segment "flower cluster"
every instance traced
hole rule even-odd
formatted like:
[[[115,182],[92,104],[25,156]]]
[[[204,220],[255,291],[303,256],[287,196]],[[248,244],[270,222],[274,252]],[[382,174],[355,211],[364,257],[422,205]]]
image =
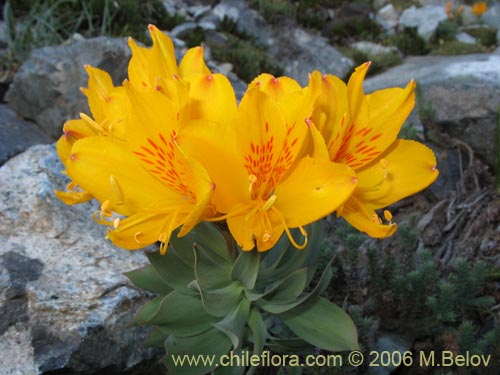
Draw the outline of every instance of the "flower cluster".
[[[176,63],[172,41],[154,26],[149,26],[153,44],[151,48],[140,47],[131,39],[132,56],[128,69],[128,80],[115,87],[108,73],[86,66],[89,77],[88,86],[84,91],[93,117],[84,114],[64,124],[64,134],[57,143],[58,153],[72,181],[65,192],[55,192],[67,204],[79,203],[94,198],[100,202],[100,210],[94,214],[95,221],[108,226],[108,238],[117,245],[130,250],[141,248],[159,241],[163,253],[174,230],[180,228],[178,235],[183,236],[201,221],[223,221],[242,250],[270,250],[285,232],[295,247],[302,248],[308,243],[304,226],[335,212],[357,228],[374,237],[382,238],[393,234],[397,227],[388,211],[384,212],[385,224],[375,211],[425,188],[435,180],[438,174],[435,157],[430,149],[417,142],[397,139],[397,134],[414,105],[415,97],[413,80],[404,88],[389,88],[365,95],[362,86],[369,62],[357,68],[347,84],[335,76],[312,72],[308,87],[301,87],[294,79],[261,74],[251,82],[242,100],[238,103],[231,85],[224,75],[210,72],[204,61],[202,47],[188,49],[180,64]],[[291,234],[290,228],[298,228],[302,241]]]

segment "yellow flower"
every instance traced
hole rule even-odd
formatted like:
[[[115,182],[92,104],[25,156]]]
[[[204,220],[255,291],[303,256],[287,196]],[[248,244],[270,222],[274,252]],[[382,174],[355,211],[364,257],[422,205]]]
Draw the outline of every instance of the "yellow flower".
[[[478,17],[480,17],[487,11],[488,7],[487,3],[485,2],[476,2],[478,3],[474,3],[471,10],[473,14],[477,16]]]
[[[347,164],[355,170],[358,180],[358,184],[353,194],[337,212],[356,228],[367,233],[372,237],[383,238],[392,235],[397,227],[392,221],[392,215],[388,212],[383,216],[390,222],[385,225],[375,211],[392,204],[425,188],[433,182],[438,176],[435,156],[429,148],[415,141],[397,139],[400,128],[413,108],[415,99],[414,89],[416,84],[412,81],[404,88],[389,88],[365,95],[362,86],[364,78],[370,64],[366,63],[357,68],[346,85],[339,79],[331,75],[321,76],[319,72],[315,72],[310,79],[314,82],[321,82],[321,92],[311,119],[323,136],[328,149],[329,158],[334,162]]]
[[[128,249],[137,249],[158,241],[162,243],[161,252],[165,251],[172,231],[182,225],[179,235],[184,235],[200,221],[208,206],[213,185],[201,164],[187,155],[178,145],[176,137],[182,123],[202,118],[209,107],[222,107],[224,103],[216,103],[218,96],[214,91],[228,83],[217,75],[211,76],[203,60],[203,50],[199,48],[189,49],[178,68],[173,53],[173,47],[170,39],[154,27],[150,26],[153,43],[152,49],[139,47],[130,39],[133,56],[129,66],[130,81],[126,81],[122,86],[114,87],[108,74],[98,69],[87,67],[89,75],[89,87],[85,90],[94,119],[82,114],[80,119],[68,121],[64,127],[64,134],[58,142],[58,153],[72,182],[69,186],[69,192],[55,192],[65,203],[79,203],[94,197],[101,203],[101,210],[95,214],[96,221],[109,226],[108,236],[115,244]],[[205,85],[198,83],[203,75],[211,84]]]
[[[304,90],[294,81],[285,77],[277,78],[264,74],[257,78],[249,87],[234,115],[223,116],[208,124],[192,123],[179,131],[179,143],[191,155],[202,162],[215,185],[212,200],[215,209],[223,215],[212,220],[226,220],[229,230],[243,250],[252,250],[256,244],[259,252],[271,249],[285,231],[296,248],[303,248],[307,242],[307,234],[302,227],[331,213],[349,197],[356,184],[355,175],[349,166],[302,154],[302,146],[309,129],[308,120],[316,94],[313,88]],[[296,244],[288,228],[299,228],[304,238],[303,244]],[[231,101],[228,94],[226,100]]]

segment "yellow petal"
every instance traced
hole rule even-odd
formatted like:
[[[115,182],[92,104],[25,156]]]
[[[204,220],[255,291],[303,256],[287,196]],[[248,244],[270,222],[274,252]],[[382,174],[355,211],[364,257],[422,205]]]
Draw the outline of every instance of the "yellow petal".
[[[182,200],[177,193],[163,184],[146,171],[140,164],[135,156],[125,147],[104,137],[97,136],[81,139],[74,144],[71,155],[66,165],[68,176],[84,190],[96,197],[101,202],[109,200],[109,208],[121,214],[128,215],[133,212],[145,210],[155,207],[160,210],[166,206],[175,205]]]
[[[159,76],[168,77],[178,72],[176,58],[175,60],[174,46],[172,40],[155,26],[151,24],[147,26],[153,41],[153,46],[151,49],[154,61],[150,63],[158,64],[158,68],[154,67],[153,72],[157,71]]]
[[[89,77],[88,84],[88,88],[82,88],[82,90],[87,97],[90,109],[95,120],[99,123],[106,120],[110,121],[114,119],[120,118],[123,111],[122,109],[124,97],[123,89],[120,87],[115,87],[109,74],[108,73],[97,68],[86,65],[85,68]]]
[[[374,211],[365,207],[354,194],[344,205],[340,211],[340,215],[353,226],[357,229],[368,234],[370,236],[374,238],[385,238],[394,234],[397,229],[397,225],[393,223],[389,224],[382,224],[380,219]]]
[[[354,122],[348,129],[343,139],[343,143],[336,156],[335,161],[348,163],[351,167],[357,169],[369,163],[376,158],[388,148],[395,140],[403,123],[411,111],[413,107],[415,99],[414,92],[415,85],[412,80],[404,89],[398,88],[393,88],[377,91],[365,97],[364,103],[368,106],[370,111],[369,118],[369,123],[362,124]]]
[[[245,211],[245,213],[240,215],[230,216],[227,220],[228,227],[232,235],[240,247],[245,251],[252,250],[257,243],[258,252],[266,251],[272,248],[280,238],[284,230],[283,224],[278,217],[275,212],[271,211],[262,212],[262,211],[255,210],[252,212]],[[239,211],[239,206],[234,209]]]
[[[363,90],[363,82],[371,63],[367,62],[357,67],[349,80],[347,86],[347,93],[349,100],[349,109],[351,116],[350,122],[359,126],[365,126],[369,120],[369,112],[365,94]]]
[[[85,191],[54,191],[54,194],[62,201],[66,204],[70,205],[83,203],[93,199],[92,195]]]
[[[281,77],[277,78],[272,75],[267,73],[263,73],[254,79],[249,85],[249,89],[258,88],[264,92],[276,101],[280,101],[283,97],[291,93],[298,92],[302,90],[301,86],[296,81],[291,78],[287,77]]]
[[[85,120],[81,119],[75,119],[67,121],[64,125],[63,130],[64,134],[60,137],[56,144],[56,147],[59,157],[64,164],[69,157],[71,153],[71,148],[74,143],[78,140],[82,138],[90,136],[94,136],[98,134],[96,130],[89,126]]]
[[[202,46],[189,49],[184,56],[179,66],[179,72],[180,76],[184,78],[188,77],[193,74],[197,74],[208,75],[211,73],[205,63],[204,58],[204,50]]]
[[[157,76],[167,79],[171,79],[178,74],[177,63],[176,63],[173,44],[169,37],[152,25],[148,26],[154,45],[150,48],[141,47],[136,44],[134,40],[129,39],[129,45],[132,51],[132,56],[128,68],[128,73],[130,82],[137,87],[154,88]]]
[[[177,136],[177,141],[182,149],[192,158],[198,160],[202,163],[214,185],[212,201],[218,212],[226,213],[236,205],[249,199],[249,187],[248,174],[243,165],[243,159],[240,152],[236,148],[236,141],[234,130],[234,124],[228,125],[217,122],[209,122],[200,120],[190,122],[181,128]]]
[[[318,220],[334,211],[348,199],[356,186],[356,178],[352,169],[345,165],[333,163],[327,160],[307,157],[301,161],[287,179],[277,186],[275,191],[276,201],[274,205],[281,213],[285,219],[286,225],[292,228],[302,226]]]
[[[116,245],[129,250],[134,250],[143,248],[156,242],[161,239],[163,243],[168,243],[171,233],[181,224],[183,217],[173,212],[167,214],[163,213],[143,213],[135,214],[125,219],[120,221],[118,227],[113,230],[109,230],[107,235],[110,240]]]
[[[350,119],[348,107],[347,88],[346,84],[338,78],[332,75],[328,75],[322,76],[318,71],[311,73],[310,80],[310,86],[314,81],[320,84],[320,93],[315,104],[315,108],[311,117],[311,119],[322,135],[328,148],[331,160],[334,160],[340,147]]]
[[[299,150],[299,145],[304,141],[292,134],[294,128],[287,128],[285,117],[275,101],[262,91],[255,89],[251,89],[246,93],[241,102],[236,120],[234,125],[237,139],[237,145],[243,157],[243,162],[249,176],[255,176],[255,183],[253,187],[254,196],[268,196],[277,184],[294,163]]]
[[[359,182],[356,196],[363,201],[365,205],[373,209],[376,209],[388,206],[404,198],[414,194],[428,187],[431,183],[435,181],[439,174],[434,153],[426,146],[417,142],[409,140],[397,140],[382,156],[372,163],[356,171]]]
[[[208,121],[213,121],[227,123],[233,119],[237,108],[236,98],[232,87],[228,79],[221,74],[197,74],[189,78],[190,85],[189,100],[184,110],[182,111],[180,121],[184,122],[201,119]]]

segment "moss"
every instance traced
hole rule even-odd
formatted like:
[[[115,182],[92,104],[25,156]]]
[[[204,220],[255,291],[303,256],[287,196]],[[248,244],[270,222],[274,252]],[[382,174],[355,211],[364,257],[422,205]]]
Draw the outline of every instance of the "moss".
[[[406,28],[402,33],[398,33],[391,37],[387,39],[387,44],[394,45],[401,51],[406,55],[423,55],[427,54],[430,50],[428,44],[417,33],[416,29],[412,28]]]
[[[497,31],[495,28],[485,27],[479,27],[475,28],[471,28],[467,29],[467,33],[471,35],[477,39],[482,46],[488,47],[492,47],[496,46],[497,42]]]
[[[402,63],[402,59],[398,52],[394,51],[386,54],[377,54],[373,55],[362,52],[354,49],[346,48],[339,49],[348,57],[350,57],[354,62],[354,68],[368,61],[371,61],[371,65],[368,71],[367,76],[372,76],[380,73],[394,66],[398,65]],[[353,73],[354,69],[353,67],[350,72],[345,76],[348,77]]]
[[[279,76],[283,74],[283,69],[268,56],[266,52],[249,41],[241,39],[231,34],[225,34],[228,38],[228,44],[224,47],[216,47],[212,48],[212,52],[215,59],[232,63],[236,74],[242,79],[249,82],[260,73],[264,71],[274,75]]]
[[[257,9],[262,16],[271,24],[277,24],[286,19],[295,18],[295,5],[291,1],[285,0],[251,0],[250,5]]]
[[[190,48],[201,45],[204,41],[205,40],[204,31],[199,27],[197,27],[191,31],[183,38],[187,46]]]
[[[444,21],[439,23],[435,33],[435,40],[454,41],[459,30],[459,26],[458,23],[453,20],[446,20]]]
[[[433,47],[432,51],[429,53],[432,55],[456,55],[476,53],[482,53],[488,51],[485,47],[479,44],[469,44],[463,43],[456,41],[450,41],[448,42],[444,42]]]

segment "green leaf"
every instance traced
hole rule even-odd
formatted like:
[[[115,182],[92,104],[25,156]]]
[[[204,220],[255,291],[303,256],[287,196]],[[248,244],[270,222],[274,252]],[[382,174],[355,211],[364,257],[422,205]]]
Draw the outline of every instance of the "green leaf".
[[[310,279],[309,275],[314,273],[317,265],[317,260],[320,254],[320,245],[323,236],[320,223],[314,223],[306,227],[306,231],[308,232],[308,245],[303,250],[299,250],[290,245],[288,247],[281,258],[279,264],[275,266],[275,268],[272,273],[262,270],[262,276],[258,280],[265,280],[266,283],[272,283],[282,279],[294,271],[301,268],[309,268],[308,273],[308,279]],[[262,286],[260,282],[258,286]]]
[[[234,263],[231,274],[231,279],[240,281],[246,288],[250,290],[254,289],[257,277],[259,272],[260,258],[260,253],[256,251],[242,251]]]
[[[316,298],[292,310],[280,315],[284,323],[288,327],[298,336],[307,342],[320,348],[332,351],[341,351],[359,349],[356,327],[350,317],[338,306],[323,298]]]
[[[194,245],[195,261],[195,272],[196,278],[201,289],[210,288],[220,288],[228,285],[232,283],[231,276],[231,271],[232,265],[230,261],[221,257],[220,255],[200,245]]]
[[[163,296],[159,296],[154,298],[143,306],[134,317],[132,320],[132,324],[142,324],[147,321],[151,319],[159,310],[161,302],[164,297]]]
[[[267,347],[273,352],[288,353],[294,353],[307,351],[311,349],[311,345],[299,338],[273,338],[268,341]]]
[[[261,314],[257,308],[252,307],[249,314],[248,321],[248,325],[251,331],[253,339],[253,354],[260,354],[265,346],[267,337],[267,327],[263,319]]]
[[[234,282],[227,286],[219,289],[200,289],[201,296],[203,305],[208,313],[217,317],[223,317],[236,307],[241,298],[241,295],[244,289],[242,285],[238,282]]]
[[[163,348],[165,344],[166,339],[169,335],[168,331],[160,327],[157,326],[152,329],[148,335],[143,343],[145,347],[158,347]]]
[[[170,373],[178,375],[192,375],[205,374],[216,368],[222,355],[227,354],[230,349],[232,344],[228,336],[216,328],[212,328],[196,336],[184,337],[169,336],[166,342],[166,346],[167,354],[163,361],[166,365]]]
[[[133,284],[138,287],[151,292],[162,295],[166,295],[172,291],[172,289],[160,276],[156,270],[152,265],[150,265],[125,273],[125,276],[130,279]]]
[[[267,311],[272,314],[280,314],[290,310],[306,302],[311,299],[318,297],[328,286],[332,278],[332,274],[331,265],[333,261],[333,257],[325,268],[322,275],[320,279],[316,285],[312,290],[307,293],[302,294],[301,296],[294,300],[290,302],[286,303],[277,303],[273,300],[263,301],[259,301],[258,304],[261,308]]]
[[[212,325],[226,334],[231,341],[233,346],[234,350],[238,350],[242,342],[243,334],[244,330],[249,314],[250,307],[250,303],[247,299],[242,299],[236,308],[232,311],[222,320]]]
[[[271,274],[279,264],[282,260],[290,244],[289,240],[284,233],[274,246],[271,251],[266,251],[268,252],[263,253],[261,263],[262,267],[266,274],[262,274],[266,279],[267,273]]]
[[[223,235],[214,223],[201,222],[197,225],[186,235],[182,237],[172,236],[170,243],[176,249],[182,249],[182,258],[187,264],[194,265],[194,255],[192,250],[194,244],[202,245],[207,249],[216,253],[223,258],[229,261],[230,260],[226,242]]]
[[[248,375],[249,373],[245,371],[246,367],[242,365],[237,365],[242,363],[239,358],[244,358],[245,352],[248,352],[248,348],[244,348],[246,349],[241,349],[237,351],[233,351],[229,354],[229,358],[224,360],[224,364],[228,364],[229,365],[219,366],[213,371],[213,375],[241,375],[245,374]],[[236,355],[236,359],[233,359],[231,364],[231,357]]]
[[[207,330],[211,327],[211,324],[217,321],[213,316],[209,315],[202,304],[199,296],[190,294],[185,294],[174,291],[163,298],[156,314],[144,323],[151,325],[155,325],[159,326],[170,334],[181,337],[195,335]]]
[[[175,290],[181,290],[187,292],[190,290],[188,286],[191,281],[195,279],[194,270],[179,259],[174,249],[170,248],[165,255],[161,255],[159,251],[154,253],[150,252],[146,254],[150,262],[163,280]]]

